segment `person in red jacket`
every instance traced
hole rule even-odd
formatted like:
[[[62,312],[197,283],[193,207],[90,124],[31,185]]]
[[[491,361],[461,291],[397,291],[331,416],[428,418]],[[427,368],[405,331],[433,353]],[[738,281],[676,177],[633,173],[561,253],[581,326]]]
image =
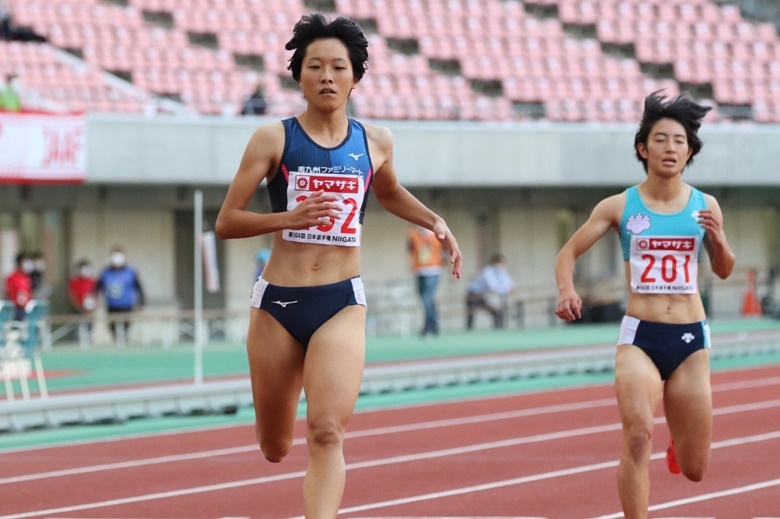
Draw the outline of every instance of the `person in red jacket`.
[[[91,337],[92,327],[91,317],[97,305],[97,300],[95,290],[97,281],[94,275],[93,267],[89,260],[85,259],[81,259],[75,267],[75,271],[69,281],[68,292],[70,302],[73,309],[83,316],[79,326],[79,337],[80,341],[89,342]]]
[[[13,301],[16,310],[14,320],[19,321],[24,320],[26,315],[25,310],[26,305],[32,298],[32,281],[30,275],[34,267],[33,260],[23,253],[18,253],[16,260],[16,270],[6,278],[5,289],[6,298]]]
[[[90,314],[96,309],[96,299],[95,295],[96,279],[94,275],[92,266],[89,260],[83,259],[77,263],[73,276],[69,279],[69,299],[73,308],[78,312],[84,314]]]

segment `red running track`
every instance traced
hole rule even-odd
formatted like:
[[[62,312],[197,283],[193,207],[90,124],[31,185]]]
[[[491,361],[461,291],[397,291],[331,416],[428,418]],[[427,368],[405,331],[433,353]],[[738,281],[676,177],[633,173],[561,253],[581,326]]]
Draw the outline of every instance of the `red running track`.
[[[348,480],[340,517],[500,517],[569,518],[622,517],[616,489],[616,470],[620,449],[620,427],[612,385],[596,386],[358,413],[352,420],[346,446]],[[248,425],[0,453],[0,518],[13,518],[288,518],[302,515],[301,490],[307,459],[302,426],[299,422],[293,451],[280,465],[265,462],[254,443],[253,428]],[[713,374],[715,421],[711,469],[703,482],[693,483],[668,473],[662,456],[669,437],[662,416],[658,415],[651,473],[651,517],[713,517],[730,519],[780,517],[780,366]]]

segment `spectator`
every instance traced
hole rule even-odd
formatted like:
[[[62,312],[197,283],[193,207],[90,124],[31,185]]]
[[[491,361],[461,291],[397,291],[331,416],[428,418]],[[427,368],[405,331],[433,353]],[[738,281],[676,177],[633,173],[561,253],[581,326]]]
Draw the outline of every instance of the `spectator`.
[[[15,84],[16,74],[12,73],[7,73],[4,84],[0,90],[0,111],[10,111],[17,112],[21,110],[21,100]]]
[[[439,331],[438,314],[436,305],[435,296],[443,266],[443,250],[441,242],[432,231],[418,225],[413,227],[408,234],[407,247],[411,262],[411,268],[416,278],[417,290],[423,305],[425,315],[423,328],[420,334],[424,337],[429,334],[437,335]]]
[[[79,338],[81,343],[87,343],[90,341],[92,324],[91,317],[97,305],[95,294],[96,281],[91,263],[86,259],[82,259],[77,263],[73,274],[69,281],[68,292],[69,300],[73,309],[85,318],[79,326]]]
[[[32,283],[30,275],[34,267],[34,262],[24,253],[19,253],[16,258],[16,270],[6,278],[5,289],[5,295],[7,299],[13,301],[15,308],[14,321],[24,321],[26,316],[25,308],[33,296]]]
[[[110,264],[102,271],[95,288],[96,294],[104,293],[107,310],[109,314],[127,314],[144,306],[145,298],[139,277],[134,268],[128,265],[124,248],[116,245],[111,248],[110,255]],[[114,340],[120,345],[125,343],[130,324],[127,316],[117,319],[111,319],[110,326]]]
[[[493,317],[495,330],[505,327],[505,321],[507,298],[515,289],[514,283],[505,267],[504,256],[499,253],[492,257],[489,264],[482,268],[468,285],[466,302],[467,310],[467,318],[466,327],[469,331],[473,328],[474,314],[479,309],[487,310]]]
[[[13,13],[7,0],[0,0],[0,40],[6,40],[10,41],[14,40],[23,41],[46,42],[46,38],[36,33],[27,27],[23,27],[15,26],[13,22]]]
[[[265,115],[268,108],[268,104],[265,98],[264,91],[264,87],[262,84],[258,84],[255,90],[245,101],[242,110],[242,115]]]
[[[11,40],[11,31],[12,13],[9,5],[6,0],[0,0],[0,40]]]
[[[52,288],[46,278],[46,261],[41,252],[33,252],[30,257],[33,262],[33,271],[29,274],[32,282],[33,297],[36,299],[42,299],[47,300],[51,297]]]

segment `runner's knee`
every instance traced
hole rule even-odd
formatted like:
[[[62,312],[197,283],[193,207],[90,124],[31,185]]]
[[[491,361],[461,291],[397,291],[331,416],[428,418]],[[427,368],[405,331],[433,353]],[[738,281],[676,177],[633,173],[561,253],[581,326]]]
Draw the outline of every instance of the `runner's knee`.
[[[650,429],[640,426],[630,428],[624,435],[624,440],[625,444],[624,449],[625,454],[635,463],[644,462],[648,460],[650,456],[652,448],[652,433]]]
[[[307,440],[310,447],[331,447],[343,443],[344,429],[336,420],[325,418],[320,418],[322,419],[310,420],[308,424],[308,429]]]

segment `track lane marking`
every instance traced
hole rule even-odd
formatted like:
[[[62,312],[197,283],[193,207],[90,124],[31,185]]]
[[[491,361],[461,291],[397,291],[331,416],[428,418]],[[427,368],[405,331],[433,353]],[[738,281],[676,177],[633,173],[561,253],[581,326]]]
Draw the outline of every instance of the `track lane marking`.
[[[780,479],[775,479],[720,491],[703,494],[682,499],[675,500],[650,506],[647,511],[652,511],[661,510],[714,499],[770,488],[776,486],[780,486]],[[600,516],[594,519],[617,519],[623,517],[623,513],[619,512],[610,515]]]
[[[619,466],[619,460],[598,463],[516,478],[444,491],[356,506],[339,510],[339,513],[349,513],[430,500],[511,486],[555,478],[591,472],[608,468],[613,468]],[[780,430],[774,432],[727,440],[720,442],[712,443],[711,450],[758,442],[780,439]],[[665,459],[665,451],[651,455],[650,460],[656,460]],[[622,511],[619,515],[610,517],[622,517]],[[301,516],[294,519],[303,519]]]
[[[511,419],[564,412],[587,410],[597,407],[607,407],[615,404],[615,398],[609,398],[569,404],[561,404],[514,411],[478,415],[462,418],[435,420],[405,425],[381,427],[345,433],[347,438],[360,438],[417,431]],[[164,456],[122,462],[118,462],[18,476],[0,478],[0,485],[91,473],[109,470],[140,467],[150,465],[193,460],[218,456],[224,456],[259,451],[257,444],[176,455]],[[305,438],[295,438],[292,445],[305,445]]]
[[[611,424],[550,433],[448,449],[346,464],[346,470],[354,470],[461,454],[483,450],[506,447],[618,430],[623,426],[619,423]],[[155,493],[44,510],[34,511],[0,517],[0,519],[19,519],[127,504],[234,488],[305,477],[305,471],[297,471],[284,474]],[[435,499],[474,492],[594,471],[618,466],[619,460],[599,463],[495,482],[395,500],[365,505],[340,511],[360,511],[419,501]],[[780,438],[780,431],[731,439],[713,443],[711,448],[714,449]],[[718,415],[731,414],[780,406],[780,399],[760,403],[731,406],[717,410]],[[651,455],[651,460],[665,458],[665,451]],[[657,424],[666,422],[662,416],[653,421]]]
[[[571,411],[585,410],[597,407],[604,407],[615,404],[615,397],[568,404],[559,404],[515,411],[511,411],[460,418],[438,420],[400,426],[391,426],[364,430],[347,432],[345,438],[361,438],[389,434],[486,422],[495,421]],[[219,456],[226,456],[256,451],[258,448],[256,444],[182,454],[156,457],[128,461],[103,464],[67,469],[0,478],[0,485],[19,483],[44,479],[147,466],[158,464],[187,461]],[[718,384],[712,386],[712,392],[728,391],[780,384],[780,376],[767,378]],[[305,444],[305,438],[296,438],[293,442],[293,446]],[[4,454],[11,453],[1,452],[0,461]],[[40,449],[52,448],[48,446]]]

